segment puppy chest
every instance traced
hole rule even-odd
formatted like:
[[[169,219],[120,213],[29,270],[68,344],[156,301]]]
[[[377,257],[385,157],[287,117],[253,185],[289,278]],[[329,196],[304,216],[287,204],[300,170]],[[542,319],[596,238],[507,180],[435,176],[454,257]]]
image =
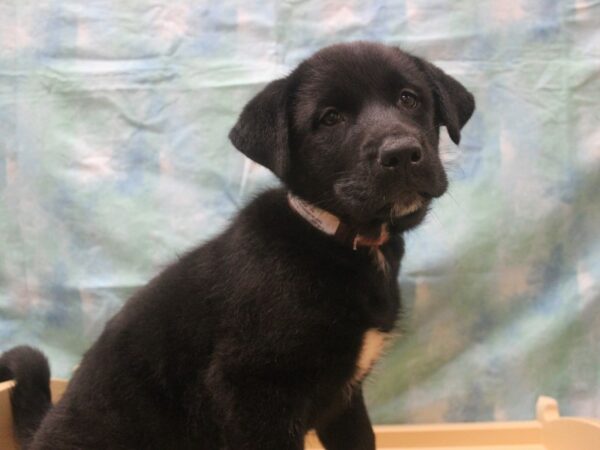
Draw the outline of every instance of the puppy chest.
[[[364,334],[362,338],[362,343],[357,356],[356,367],[352,380],[354,382],[360,382],[365,377],[382,354],[387,342],[389,338],[389,334],[380,331],[376,329],[369,329]]]

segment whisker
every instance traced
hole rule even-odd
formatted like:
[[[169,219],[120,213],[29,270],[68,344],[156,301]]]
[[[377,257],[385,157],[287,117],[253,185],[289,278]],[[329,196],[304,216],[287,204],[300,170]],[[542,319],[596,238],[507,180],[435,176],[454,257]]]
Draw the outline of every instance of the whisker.
[[[460,205],[452,194],[450,190],[449,190],[445,193],[447,193],[449,197],[453,200],[458,207],[461,208],[461,205]]]
[[[431,213],[440,226],[441,230],[442,229],[444,228],[442,223],[441,221],[435,212],[436,211],[430,210]]]

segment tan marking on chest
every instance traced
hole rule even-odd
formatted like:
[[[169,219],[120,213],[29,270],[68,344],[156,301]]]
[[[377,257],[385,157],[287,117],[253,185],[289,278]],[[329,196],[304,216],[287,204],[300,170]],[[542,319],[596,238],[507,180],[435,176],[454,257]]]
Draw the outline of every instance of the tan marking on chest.
[[[360,382],[369,372],[384,350],[387,339],[388,341],[389,334],[380,331],[375,329],[368,329],[363,336],[362,346],[357,359],[356,366],[356,370],[353,376],[352,382]]]

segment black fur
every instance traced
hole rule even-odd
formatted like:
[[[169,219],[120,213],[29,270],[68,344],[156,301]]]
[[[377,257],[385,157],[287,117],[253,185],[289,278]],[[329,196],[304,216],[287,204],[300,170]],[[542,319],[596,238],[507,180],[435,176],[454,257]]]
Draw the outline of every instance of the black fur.
[[[11,392],[11,402],[17,440],[26,448],[29,444],[31,439],[51,405],[50,382],[50,370],[47,360],[43,354],[36,349],[26,346],[18,346],[0,355],[0,382],[16,379],[16,386]]]
[[[267,191],[246,206],[220,235],[179,259],[133,296],[111,321],[84,357],[62,400],[46,415],[29,448],[35,450],[110,449],[301,450],[305,433],[314,427],[328,450],[374,450],[374,437],[362,396],[360,380],[352,383],[364,333],[371,328],[387,333],[394,328],[401,303],[396,279],[403,250],[402,232],[422,222],[432,197],[443,195],[448,183],[437,151],[440,124],[446,126],[455,142],[474,109],[473,97],[457,82],[432,65],[394,48],[368,42],[327,47],[303,63],[287,77],[273,82],[248,103],[230,134],[233,144],[246,155],[274,171],[287,188]],[[355,251],[312,227],[287,206],[287,190],[341,217],[349,225],[365,232],[387,225],[393,234],[380,248],[388,268],[375,264],[372,250],[363,247]],[[0,360],[16,374],[18,385],[47,406],[47,376],[38,376],[39,396],[28,381],[29,364],[41,356],[23,348],[6,353]],[[400,99],[404,88],[417,93],[418,106],[410,109]],[[417,211],[397,215],[400,206],[417,199],[423,203]],[[323,115],[334,107],[341,121],[327,125]],[[381,162],[385,151],[398,152],[392,168]],[[31,408],[35,425],[42,407]],[[25,446],[30,432],[18,430]]]

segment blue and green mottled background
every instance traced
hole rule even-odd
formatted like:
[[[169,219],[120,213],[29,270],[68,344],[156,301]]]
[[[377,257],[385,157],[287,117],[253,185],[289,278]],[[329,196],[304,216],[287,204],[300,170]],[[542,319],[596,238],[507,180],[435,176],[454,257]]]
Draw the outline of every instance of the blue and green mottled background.
[[[443,153],[452,182],[450,194],[437,201],[426,224],[409,235],[401,282],[408,314],[405,332],[378,367],[367,388],[371,413],[376,422],[404,422],[523,419],[532,417],[536,396],[545,394],[557,397],[565,414],[600,416],[600,9],[599,0],[543,0],[461,1],[439,0],[306,1],[38,0],[3,0],[0,7],[0,351],[22,342],[40,347],[49,355],[54,375],[65,377],[125,298],[180,253],[213,235],[249,197],[274,181],[269,173],[243,159],[228,142],[227,133],[244,103],[268,81],[283,74],[320,47],[340,41],[370,39],[401,46],[434,61],[474,91],[479,108],[465,130],[459,150],[445,136]]]

